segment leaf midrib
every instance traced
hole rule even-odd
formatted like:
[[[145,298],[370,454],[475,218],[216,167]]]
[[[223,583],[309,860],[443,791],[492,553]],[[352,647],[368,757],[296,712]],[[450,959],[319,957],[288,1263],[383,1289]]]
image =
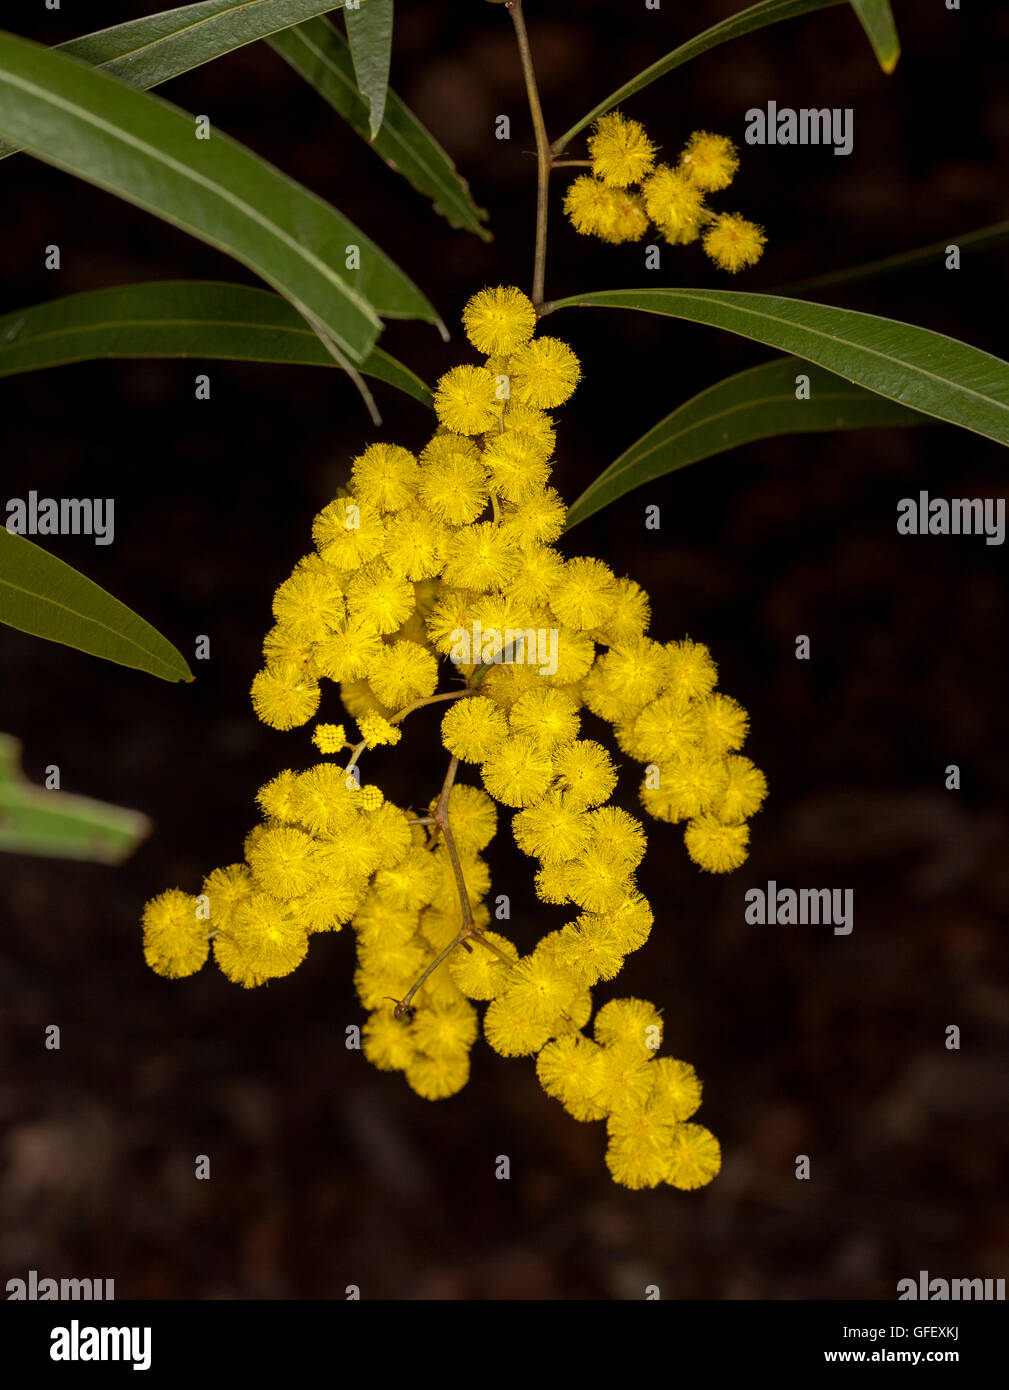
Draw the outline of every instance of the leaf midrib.
[[[157,649],[145,647],[134,638],[85,613],[71,607],[47,595],[23,587],[0,575],[0,587],[8,589],[54,608],[95,627],[117,638],[170,671],[177,669],[169,664],[163,655],[159,655]]]
[[[736,303],[679,290],[666,292],[653,290],[643,292],[647,294],[667,294],[690,302],[715,303],[732,311],[812,334],[829,342],[877,357],[886,362],[906,370],[910,370],[945,387],[953,387],[959,392],[966,394],[995,407],[1009,415],[1009,405],[950,379],[938,375],[905,358],[895,357],[878,349],[838,336],[793,320],[778,318],[774,315]],[[922,332],[933,332],[914,325],[904,325],[900,321],[879,317],[879,322],[892,324],[897,327],[913,327]],[[1000,360],[958,340],[950,339],[953,343],[984,356],[989,356],[995,364]],[[903,398],[872,388],[867,388],[887,398],[906,404]],[[823,368],[835,372],[856,385],[862,384],[841,371],[831,368]],[[602,291],[593,295],[593,300],[608,294],[618,295],[628,292],[614,291]],[[581,307],[592,307],[590,303],[580,300],[572,300]],[[712,325],[730,332],[737,331],[725,325]],[[853,311],[835,310],[833,312],[847,313]],[[795,302],[805,304],[805,300]],[[914,405],[908,409],[917,409]]]
[[[233,15],[243,10],[249,10],[271,2],[269,0],[242,0],[212,15],[204,16],[134,48],[115,55],[94,66],[100,71],[113,64],[126,61],[149,49],[172,42],[196,31],[204,25],[215,23],[223,17]],[[107,26],[106,30],[97,31],[85,37],[98,40],[102,34],[115,30],[121,26]],[[69,50],[81,40],[71,40],[64,44],[58,45],[60,49]],[[333,8],[341,8],[344,0],[334,0]],[[189,67],[178,71],[176,77],[193,69]]]
[[[381,328],[381,321],[372,306],[334,273],[331,268],[279,226],[226,188],[176,160],[159,149],[73,103],[62,99],[46,89],[8,72],[2,79],[108,134],[114,140],[119,140],[206,189],[248,216],[265,230],[270,231],[308,265],[315,267],[326,281],[349,300],[376,327]],[[158,212],[160,216],[191,232],[192,225]],[[153,212],[157,206],[138,198],[138,203]],[[224,250],[228,243],[214,239],[213,243]],[[73,173],[72,165],[60,162],[59,166]]]

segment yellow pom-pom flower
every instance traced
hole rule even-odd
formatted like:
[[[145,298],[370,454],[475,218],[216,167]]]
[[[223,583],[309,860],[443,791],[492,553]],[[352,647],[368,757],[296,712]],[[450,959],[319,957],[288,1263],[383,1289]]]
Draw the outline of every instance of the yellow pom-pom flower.
[[[481,762],[491,754],[508,733],[507,719],[489,698],[477,696],[453,702],[443,717],[441,728],[443,742],[448,751],[463,761]]]
[[[521,808],[540,798],[549,787],[553,774],[553,765],[550,755],[545,753],[537,741],[527,735],[511,735],[502,739],[482,764],[481,772],[486,790],[497,800],[508,807]]]
[[[701,868],[712,873],[724,873],[733,871],[743,863],[747,856],[749,841],[749,830],[746,824],[727,825],[712,815],[701,815],[690,821],[684,834],[684,840],[689,856]]]
[[[613,609],[616,599],[616,582],[611,570],[604,562],[588,557],[576,557],[567,561],[553,588],[550,597],[551,609],[561,621],[576,629],[587,630],[597,627],[604,623]]]
[[[362,1049],[367,1059],[380,1070],[402,1071],[411,1063],[416,1051],[409,1022],[394,1016],[394,1004],[390,1003],[371,1012],[367,1021],[362,1028]]]
[[[766,240],[766,235],[760,226],[735,213],[723,213],[716,216],[704,234],[703,245],[705,252],[718,267],[731,273],[736,273],[757,263],[761,257]]]
[[[714,814],[723,822],[733,824],[749,818],[760,808],[767,793],[767,781],[762,771],[754,765],[750,759],[740,755],[730,755],[725,762],[727,779],[723,797],[714,804]]]
[[[639,122],[626,118],[619,111],[602,115],[595,123],[588,141],[588,148],[594,175],[608,185],[619,188],[638,183],[651,171],[654,161],[655,147]]]
[[[666,1178],[669,1171],[671,1149],[676,1131],[675,1125],[643,1104],[619,1109],[606,1121],[609,1140],[606,1155],[607,1167],[616,1182],[633,1190],[655,1187]]]
[[[344,769],[332,763],[321,763],[300,774],[292,794],[295,816],[298,822],[314,835],[332,836],[341,833],[357,817],[356,790],[353,778],[349,778]]]
[[[673,1058],[657,1058],[651,1067],[652,1085],[649,1102],[654,1111],[676,1122],[687,1121],[700,1106],[702,1095],[702,1086],[694,1068],[687,1063]]]
[[[448,968],[451,976],[465,997],[480,1001],[493,1000],[507,988],[511,971],[509,964],[496,952],[500,952],[514,962],[518,957],[517,949],[508,939],[495,932],[484,932],[482,940],[473,940],[471,953],[458,949],[449,957]]]
[[[718,1141],[705,1127],[694,1124],[683,1124],[675,1130],[672,1138],[669,1157],[664,1177],[667,1183],[682,1190],[692,1190],[708,1184],[721,1169],[721,1153]]]
[[[202,967],[209,953],[208,921],[197,916],[197,901],[193,896],[174,888],[162,893],[146,904],[143,914],[143,947],[146,963],[155,972],[169,978],[180,978],[194,974]]]
[[[265,816],[280,822],[295,823],[298,818],[295,803],[295,792],[300,774],[286,769],[257,791],[256,799]]]
[[[717,668],[708,648],[702,644],[685,639],[678,642],[670,642],[665,645],[667,656],[667,678],[671,692],[693,699],[698,699],[712,692],[717,680]]]
[[[416,459],[407,449],[392,444],[378,443],[371,446],[353,461],[352,474],[355,496],[384,512],[395,512],[409,505],[416,494],[419,473]]]
[[[642,194],[647,213],[667,239],[673,240],[698,223],[705,213],[703,191],[685,172],[661,164],[643,185]]]
[[[570,184],[565,195],[563,207],[575,230],[582,235],[593,235],[607,241],[613,240],[618,223],[619,213],[623,195],[616,189],[589,175],[580,175]]]
[[[596,1041],[605,1046],[626,1048],[646,1059],[653,1057],[661,1041],[662,1032],[661,1017],[655,1007],[650,1002],[635,998],[624,998],[609,1001],[597,1014],[594,1025],[594,1034]]]
[[[341,586],[335,572],[327,566],[327,573],[295,572],[277,588],[273,602],[273,613],[279,625],[298,641],[309,643],[317,642],[325,638],[331,629],[340,625],[344,615],[344,604]]]
[[[696,130],[691,136],[680,158],[680,167],[699,188],[706,191],[719,191],[729,186],[739,166],[738,152],[729,137]]]
[[[616,785],[617,775],[610,755],[602,745],[593,740],[577,739],[554,754],[554,768],[560,785],[567,790],[570,803],[583,809],[600,805],[607,800]]]
[[[548,751],[577,737],[580,725],[580,718],[576,702],[561,690],[538,688],[521,695],[512,707],[509,716],[511,732],[531,735]]]
[[[434,407],[440,421],[448,430],[460,435],[473,435],[486,433],[500,420],[503,404],[498,394],[498,386],[494,375],[484,367],[461,365],[451,369],[441,377],[437,384]]]
[[[246,864],[234,864],[213,870],[205,879],[202,890],[208,901],[209,911],[208,925],[215,931],[228,929],[233,923],[237,908],[255,891],[250,871]]]
[[[546,1093],[561,1102],[567,1112],[580,1121],[591,1121],[603,1119],[607,1111],[594,1099],[594,1073],[598,1045],[578,1035],[567,1035],[547,1043],[539,1053],[536,1066],[537,1076]]]
[[[504,533],[502,528],[487,521],[459,529],[448,542],[443,578],[448,584],[475,590],[485,591],[493,587],[504,588],[519,566],[519,554],[513,538]]]
[[[385,522],[378,509],[360,499],[349,497],[341,497],[328,504],[316,517],[313,523],[313,538],[320,554],[327,563],[339,569],[351,571],[373,559],[384,549],[387,537]]]
[[[463,1089],[469,1078],[470,1065],[468,1053],[464,1051],[445,1053],[433,1057],[417,1052],[405,1068],[406,1079],[411,1088],[424,1099],[435,1100],[448,1098]]]
[[[391,709],[397,710],[415,700],[429,697],[436,688],[438,677],[436,657],[415,643],[405,640],[398,640],[385,646],[369,671],[369,682],[380,701]]]
[[[445,434],[437,436],[426,446],[421,456],[422,467],[419,488],[420,499],[436,518],[449,525],[463,526],[476,520],[487,505],[488,493],[486,469],[473,440],[460,435]]]
[[[515,287],[496,287],[481,290],[469,300],[463,311],[462,320],[465,332],[470,341],[479,351],[488,355],[509,354],[526,344],[533,335],[536,325],[536,311],[528,297]]]
[[[257,674],[252,683],[251,696],[254,710],[260,721],[282,732],[304,724],[316,713],[321,697],[318,682],[299,666],[292,663],[285,663],[275,666],[267,666]]]
[[[514,503],[520,503],[536,491],[542,489],[549,474],[548,465],[535,438],[517,430],[509,430],[488,436],[483,458],[487,471],[490,490],[500,497]]]
[[[253,893],[237,910],[234,929],[230,934],[243,969],[256,979],[277,978],[291,973],[304,958],[308,948],[307,933],[285,903],[267,893]],[[218,940],[215,936],[215,955]]]
[[[571,396],[581,376],[578,358],[566,343],[551,337],[541,337],[534,340],[509,359],[508,367],[513,397],[523,404],[548,409],[560,405]]]
[[[381,635],[392,633],[403,623],[414,609],[414,585],[407,579],[392,572],[385,560],[378,560],[364,567],[355,574],[348,584],[347,601],[349,612],[358,620],[369,624]]]
[[[266,830],[249,852],[249,865],[258,885],[276,899],[289,899],[305,893],[319,881],[320,867],[315,856],[315,844],[311,836],[294,827],[278,827]]]

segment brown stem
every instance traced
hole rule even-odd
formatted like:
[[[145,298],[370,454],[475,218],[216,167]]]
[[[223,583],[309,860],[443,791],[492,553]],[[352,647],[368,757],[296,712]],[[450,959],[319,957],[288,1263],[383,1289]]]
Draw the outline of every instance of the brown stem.
[[[507,0],[506,7],[510,14],[515,29],[530,110],[536,138],[538,169],[537,192],[537,211],[532,301],[538,309],[544,298],[549,178],[552,160],[549,140],[546,132],[527,32],[522,9],[522,0]]]
[[[435,826],[435,834],[439,831],[443,835],[455,878],[462,911],[462,924],[456,936],[435,958],[426,968],[401,1001],[397,1003],[394,1016],[401,1020],[410,1010],[411,1000],[426,980],[457,946],[462,945],[467,951],[471,951],[467,937],[479,934],[473,917],[460,859],[451,828],[448,811],[449,796],[458,770],[459,759],[452,756],[431,821]]]

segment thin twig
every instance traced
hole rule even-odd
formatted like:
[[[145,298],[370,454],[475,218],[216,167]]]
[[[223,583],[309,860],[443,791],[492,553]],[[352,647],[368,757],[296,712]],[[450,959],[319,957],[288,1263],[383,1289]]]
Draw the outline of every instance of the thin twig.
[[[532,299],[537,309],[544,299],[549,179],[552,160],[550,145],[543,117],[529,42],[522,10],[522,0],[507,0],[506,7],[510,14],[516,34],[532,121],[536,138],[538,167],[536,232]]]

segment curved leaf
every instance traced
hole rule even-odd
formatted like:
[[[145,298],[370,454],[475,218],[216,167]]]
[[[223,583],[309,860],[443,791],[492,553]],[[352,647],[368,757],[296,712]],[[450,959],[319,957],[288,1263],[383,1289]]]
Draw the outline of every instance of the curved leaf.
[[[122,863],[150,830],[150,821],[140,813],[62,791],[44,790],[29,783],[20,770],[20,743],[10,735],[0,734],[0,851],[95,861],[110,864]]]
[[[551,147],[555,155],[564,150],[572,138],[597,118],[667,73],[721,44],[781,21],[841,4],[847,0],[760,0],[760,2],[710,27],[694,38],[668,53],[617,89],[562,135]]]
[[[25,538],[0,526],[0,621],[21,630],[171,681],[195,679],[181,653],[150,624],[81,573]]]
[[[444,216],[452,226],[467,229],[489,242],[491,235],[481,224],[488,214],[474,204],[468,185],[440,145],[392,90],[388,93],[384,122],[376,137],[371,141],[368,106],[357,90],[349,45],[331,22],[319,17],[278,34],[269,41],[271,46],[361,135],[391,168],[402,174],[415,189],[433,200],[435,211]]]
[[[258,288],[211,281],[167,281],[84,292],[28,307],[0,317],[0,376],[99,358],[190,357],[332,367],[335,361],[306,321],[280,296]],[[391,385],[429,406],[432,392],[412,371],[377,347],[361,362],[359,371]]]
[[[358,91],[368,107],[370,135],[373,141],[382,126],[387,97],[394,21],[393,0],[369,0],[362,10],[359,6],[346,9],[345,15],[348,39]]]
[[[203,0],[199,2],[127,22],[60,44],[53,49],[97,67],[139,89],[149,89],[235,49],[330,10],[342,8],[345,0]],[[0,142],[0,159],[16,152],[16,147]]]
[[[586,488],[569,509],[566,531],[637,487],[695,462],[754,441],[783,434],[820,432],[854,428],[930,424],[930,417],[908,409],[793,357],[778,359],[731,376],[688,400],[641,437]],[[809,377],[809,399],[796,398],[796,378],[800,373]]]
[[[544,306],[543,314],[572,305],[635,309],[711,325],[794,354],[886,398],[1009,445],[1009,364],[963,342],[915,325],[835,307],[769,295],[717,290],[650,289],[600,292],[568,298]]]
[[[1009,220],[963,234],[950,236],[940,241],[910,251],[898,253],[856,266],[790,283],[781,287],[781,292],[805,291],[861,282],[879,275],[897,273],[936,261],[944,257],[949,246],[956,245],[961,251],[965,249],[983,250],[1009,240]]]
[[[152,94],[135,91],[114,78],[27,40],[0,32],[0,134],[21,142],[30,153],[132,202],[210,243],[250,267],[300,309],[312,315],[345,354],[358,364],[373,345],[381,324],[378,314],[439,320],[431,305],[387,257],[331,206],[225,135],[213,130],[209,139],[198,139],[194,118]],[[348,246],[360,247],[360,270],[345,270]]]
[[[892,10],[890,0],[851,0],[852,5],[872,45],[878,61],[884,72],[890,74],[895,70],[900,54],[900,45]]]

